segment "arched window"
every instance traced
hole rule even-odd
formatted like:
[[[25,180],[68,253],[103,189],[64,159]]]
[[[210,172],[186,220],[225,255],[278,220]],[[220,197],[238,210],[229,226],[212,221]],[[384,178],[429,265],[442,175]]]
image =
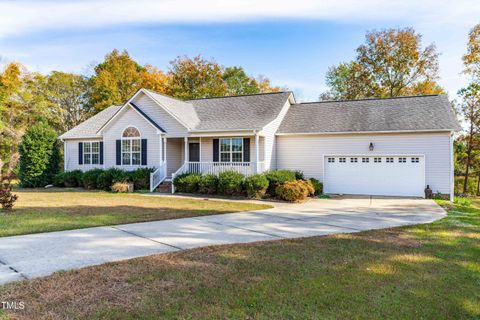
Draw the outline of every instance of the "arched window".
[[[128,127],[123,131],[122,138],[122,165],[141,165],[141,148],[140,133],[137,128],[133,127]]]
[[[129,127],[125,129],[123,133],[123,137],[140,137],[140,134],[137,128],[133,127]]]

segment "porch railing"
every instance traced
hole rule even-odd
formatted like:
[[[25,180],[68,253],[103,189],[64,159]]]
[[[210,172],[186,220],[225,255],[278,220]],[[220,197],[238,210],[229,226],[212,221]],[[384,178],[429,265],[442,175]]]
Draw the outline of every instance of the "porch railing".
[[[229,171],[236,171],[243,174],[247,176],[251,175],[265,171],[264,162],[199,162],[186,162],[174,173],[172,175],[172,181],[177,176],[184,173],[214,174],[216,175],[222,172]],[[172,194],[176,191],[173,183],[172,182]]]
[[[164,161],[155,171],[150,174],[150,192],[151,192],[161,183],[165,180],[167,171],[166,170],[166,164]]]

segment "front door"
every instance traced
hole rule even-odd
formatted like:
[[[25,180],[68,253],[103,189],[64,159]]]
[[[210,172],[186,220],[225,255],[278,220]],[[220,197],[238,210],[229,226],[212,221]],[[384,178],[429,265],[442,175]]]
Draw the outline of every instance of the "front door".
[[[198,143],[189,143],[189,162],[199,162],[200,160],[200,144]]]

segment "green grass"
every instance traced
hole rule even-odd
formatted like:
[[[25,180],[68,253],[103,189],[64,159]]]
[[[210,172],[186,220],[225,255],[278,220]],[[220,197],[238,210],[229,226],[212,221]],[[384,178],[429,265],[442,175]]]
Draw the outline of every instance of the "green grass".
[[[26,310],[14,316],[21,318],[156,319],[480,319],[480,200],[473,200],[471,206],[452,205],[445,201],[437,201],[448,209],[449,217],[433,223],[407,227],[350,234],[203,248],[147,257],[60,273],[41,279],[31,280],[0,287],[0,300],[25,301]]]
[[[41,190],[15,190],[19,198],[12,212],[0,211],[0,237],[25,234],[65,230],[107,225],[180,218],[270,208],[271,206],[247,203],[205,200],[201,199],[186,199],[147,196],[139,194],[118,194],[105,192],[69,191],[61,189],[47,191]]]

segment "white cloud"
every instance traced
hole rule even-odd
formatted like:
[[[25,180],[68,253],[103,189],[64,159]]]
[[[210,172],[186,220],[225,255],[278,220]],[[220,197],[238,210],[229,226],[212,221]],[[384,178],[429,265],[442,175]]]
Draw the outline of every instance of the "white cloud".
[[[243,0],[131,0],[43,1],[21,1],[0,1],[0,37],[5,37],[40,31],[82,28],[97,28],[128,24],[196,23],[242,22],[247,21],[282,19],[313,19],[358,22],[363,21],[381,21],[404,20],[429,24],[433,27],[438,24],[473,25],[480,15],[480,2],[476,0],[450,1],[429,0],[423,1],[411,0],[397,1],[365,0],[361,1],[353,0]]]

